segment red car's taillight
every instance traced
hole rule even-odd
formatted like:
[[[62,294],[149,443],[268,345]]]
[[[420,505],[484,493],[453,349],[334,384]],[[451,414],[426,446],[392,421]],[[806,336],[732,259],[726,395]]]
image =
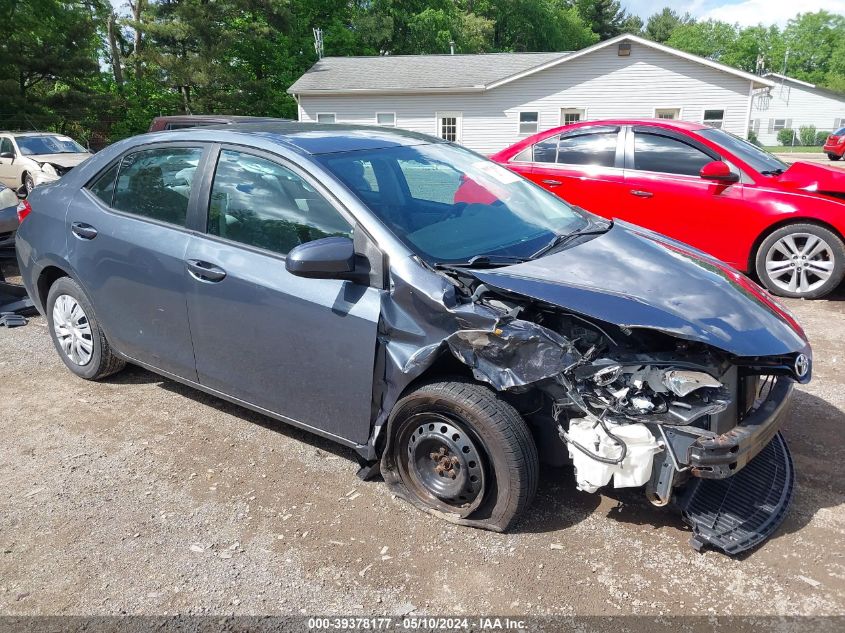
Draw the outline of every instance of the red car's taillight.
[[[27,200],[21,200],[17,207],[17,215],[19,223],[22,223],[25,218],[29,215],[32,210],[31,206]]]

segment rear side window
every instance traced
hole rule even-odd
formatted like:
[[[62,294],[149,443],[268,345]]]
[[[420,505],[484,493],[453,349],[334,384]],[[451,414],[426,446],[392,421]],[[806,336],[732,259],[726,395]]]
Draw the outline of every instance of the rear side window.
[[[557,152],[557,148],[559,140],[559,136],[555,135],[538,143],[533,146],[533,158],[534,162],[547,163],[552,163],[556,162]]]
[[[187,210],[195,172],[202,154],[202,148],[173,147],[144,150],[126,155],[122,160],[114,191],[112,206],[116,209],[137,215],[181,226],[185,225]]]
[[[681,141],[660,135],[635,132],[634,169],[639,170],[694,176],[698,176],[702,167],[714,159],[699,150]]]
[[[120,163],[118,161],[113,165],[90,185],[88,186],[88,190],[100,199],[108,206],[112,206],[112,201],[115,184]]]
[[[594,165],[608,167],[613,167],[615,163],[618,137],[617,131],[599,133],[583,134],[562,137],[558,146],[557,162],[562,164],[583,165]]]
[[[220,155],[212,187],[209,210],[207,232],[230,240],[284,254],[299,244],[330,236],[352,236],[352,227],[329,202],[297,174],[278,164],[256,156],[231,150],[223,150]],[[361,166],[363,181],[367,179],[367,167]]]

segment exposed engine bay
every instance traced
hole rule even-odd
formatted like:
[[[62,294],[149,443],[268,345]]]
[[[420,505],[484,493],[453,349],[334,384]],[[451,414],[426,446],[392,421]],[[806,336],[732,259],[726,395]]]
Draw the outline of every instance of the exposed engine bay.
[[[791,358],[737,358],[705,344],[689,341],[660,332],[601,323],[548,305],[475,285],[470,300],[501,315],[491,330],[461,330],[445,339],[454,355],[473,370],[475,377],[510,395],[535,432],[542,458],[556,465],[572,464],[578,489],[592,494],[610,483],[615,487],[643,487],[648,500],[659,507],[676,501],[684,509],[683,492],[690,480],[732,478],[772,440],[779,425],[772,423],[770,431],[760,433],[753,418],[776,411],[778,419],[796,378]],[[709,534],[706,529],[697,531],[693,544],[699,547],[708,542],[729,552],[723,534]],[[741,537],[752,546],[765,538],[778,525],[776,521],[768,533]],[[747,433],[742,425],[750,421]]]

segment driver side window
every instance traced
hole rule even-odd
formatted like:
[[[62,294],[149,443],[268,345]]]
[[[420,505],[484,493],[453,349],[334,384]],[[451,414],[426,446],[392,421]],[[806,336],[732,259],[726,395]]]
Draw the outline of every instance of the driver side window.
[[[11,139],[7,137],[3,137],[0,141],[0,154],[5,153],[10,153],[14,154],[15,152],[12,143]]]
[[[203,151],[199,148],[172,147],[139,151],[126,155],[121,163],[117,180],[115,184],[112,207],[116,209],[160,221],[181,226],[185,225],[188,207],[194,175]]]

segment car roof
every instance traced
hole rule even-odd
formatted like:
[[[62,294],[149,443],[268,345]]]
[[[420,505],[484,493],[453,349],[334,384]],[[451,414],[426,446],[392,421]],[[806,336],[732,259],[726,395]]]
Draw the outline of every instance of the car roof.
[[[645,125],[694,131],[706,129],[710,126],[683,120],[654,118],[640,118],[636,119],[606,119],[583,121],[565,126],[560,126],[565,128],[584,127],[599,125]]]
[[[274,121],[281,120],[273,117],[264,117],[241,115],[164,115],[155,117],[154,121],[179,121],[196,122],[208,121],[226,123],[226,122],[257,121]]]
[[[285,145],[298,151],[313,155],[365,150],[383,149],[394,147],[436,143],[447,143],[444,140],[415,132],[381,126],[369,125],[304,123],[293,121],[274,120],[266,121],[241,122],[228,125],[198,127],[167,132],[167,140],[189,140],[193,139],[217,141],[236,140],[236,138],[252,137]]]
[[[42,136],[46,135],[63,137],[67,138],[71,138],[69,135],[61,133],[45,131],[42,132],[36,131],[18,132],[6,131],[0,131],[0,134],[9,135],[14,137],[29,136]]]

